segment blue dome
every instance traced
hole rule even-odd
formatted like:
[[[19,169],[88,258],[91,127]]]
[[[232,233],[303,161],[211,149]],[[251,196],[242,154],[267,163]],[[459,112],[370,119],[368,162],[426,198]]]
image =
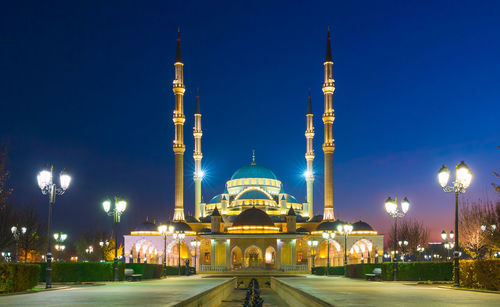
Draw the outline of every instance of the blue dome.
[[[215,196],[209,201],[210,204],[215,203],[220,203],[221,201],[221,196],[220,194]]]
[[[256,190],[251,190],[244,193],[238,198],[239,200],[252,199],[259,199],[270,200],[270,198],[264,193],[260,191]]]
[[[248,178],[264,178],[277,180],[277,178],[273,172],[267,168],[256,164],[252,164],[243,167],[239,169],[232,175],[231,180],[237,179]]]
[[[290,195],[288,195],[288,197],[287,202],[290,203],[295,203],[300,204],[294,196]]]

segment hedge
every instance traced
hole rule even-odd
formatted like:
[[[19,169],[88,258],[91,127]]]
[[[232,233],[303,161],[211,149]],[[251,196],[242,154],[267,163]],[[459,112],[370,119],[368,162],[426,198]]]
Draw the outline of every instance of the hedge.
[[[15,292],[22,291],[33,288],[37,285],[39,276],[40,266],[32,264],[8,263],[0,264],[0,292]]]
[[[110,281],[114,280],[113,262],[52,262],[52,282],[83,282],[106,281]],[[44,262],[39,264],[41,268],[40,275],[40,281],[46,281],[46,263]],[[119,280],[124,280],[124,262],[118,262],[118,266]]]
[[[453,277],[453,267],[452,262],[398,262],[398,280],[405,281],[450,281]],[[373,273],[374,268],[381,268],[382,272],[381,276],[383,280],[389,281],[393,280],[393,262],[384,262],[386,263],[374,264],[358,264],[348,265],[345,276],[353,278],[365,278],[365,274]]]
[[[344,266],[330,266],[328,271],[329,275],[344,275]],[[326,275],[326,271],[327,267],[323,266],[316,266],[312,268],[312,274],[317,275]]]
[[[146,279],[161,278],[163,270],[163,266],[160,264],[137,263],[136,263],[126,263],[124,268],[133,269],[135,274],[142,274],[142,279]]]
[[[500,291],[500,259],[480,259],[478,260],[460,260],[460,285],[465,287],[486,289]]]
[[[179,272],[178,266],[167,266],[166,269],[166,275],[170,276],[179,275],[178,270]],[[185,275],[185,266],[181,266],[181,275]],[[190,267],[191,274],[196,274],[195,268],[194,267]]]

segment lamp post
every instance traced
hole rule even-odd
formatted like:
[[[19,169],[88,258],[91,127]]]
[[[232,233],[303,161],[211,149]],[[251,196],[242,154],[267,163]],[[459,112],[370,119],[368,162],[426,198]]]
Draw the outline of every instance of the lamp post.
[[[121,214],[125,211],[127,204],[125,200],[119,200],[116,196],[114,199],[114,204],[112,208],[112,203],[110,200],[106,200],[102,203],[104,210],[109,216],[113,216],[114,222],[115,246],[114,269],[114,281],[118,281],[118,258],[117,254],[118,244],[117,224],[120,222],[120,218]]]
[[[47,228],[48,226],[47,237],[47,252],[46,259],[47,263],[46,268],[46,287],[47,289],[52,287],[52,270],[51,266],[52,258],[50,236],[51,231],[52,207],[56,199],[56,195],[62,195],[67,190],[69,186],[71,181],[71,177],[65,168],[60,174],[60,187],[57,187],[55,183],[53,183],[53,167],[50,168],[44,167],[37,176],[37,182],[41,191],[43,195],[49,195],[49,206],[48,221]]]
[[[104,249],[104,246],[108,247],[107,246],[109,245],[109,241],[107,240],[103,241],[101,241],[100,240],[99,245],[101,248],[102,259],[105,261],[106,257]]]
[[[402,240],[398,241],[398,243],[400,247],[402,254],[402,260],[404,263],[405,249],[408,245],[410,243],[406,240],[400,241]]]
[[[28,228],[24,227],[19,228],[15,226],[11,226],[11,231],[16,243],[14,255],[14,261],[18,261],[18,252],[19,246],[18,246],[21,236],[25,235]],[[26,261],[27,255],[25,255],[25,263]]]
[[[196,265],[197,261],[196,263],[197,255],[197,249],[200,245],[201,242],[196,239],[190,242],[191,246],[193,247],[195,252],[194,259],[194,266],[196,270]]]
[[[493,236],[495,232],[497,227],[496,224],[491,224],[489,228],[490,234],[492,236]],[[481,225],[481,229],[483,233],[487,230],[487,226],[485,225]],[[491,248],[488,248],[489,252],[489,257],[492,258],[492,252]]]
[[[421,257],[422,255],[422,254],[425,250],[425,248],[419,245],[417,247],[417,252],[418,252],[420,257],[418,258],[423,258]],[[418,259],[417,260],[418,262]]]
[[[55,242],[56,240],[56,245],[55,247],[58,252],[64,251],[65,247],[66,246],[61,244],[67,239],[67,234],[60,232],[58,233],[54,233],[53,235]]]
[[[449,252],[454,246],[454,244],[449,242],[448,238],[448,236],[451,241],[454,237],[454,235],[453,231],[450,231],[449,234],[445,233],[447,232],[443,230],[441,234],[441,236],[444,242],[443,246],[447,249],[447,261],[449,258]]]
[[[167,264],[166,255],[166,240],[168,235],[173,233],[174,229],[175,228],[171,225],[167,226],[168,225],[160,225],[158,228],[158,230],[162,236],[164,240],[164,244],[163,259],[164,267],[163,276],[166,277],[167,275],[166,268]]]
[[[316,267],[315,266],[315,260],[316,250],[318,243],[318,241],[316,240],[308,240],[307,242],[309,246],[312,249],[310,249],[312,260],[312,268]],[[312,272],[312,269],[311,270]]]
[[[397,202],[397,198],[393,199],[389,196],[385,203],[385,209],[388,214],[394,218],[394,245],[393,243],[394,248],[393,269],[393,280],[397,282],[397,218],[405,216],[409,209],[410,204],[406,196],[400,204],[401,209],[398,208]]]
[[[174,239],[177,240],[178,244],[178,274],[180,277],[181,273],[181,267],[180,263],[181,259],[180,252],[181,246],[181,242],[184,238],[185,236],[184,232],[180,231],[175,231],[173,234]]]
[[[326,273],[327,277],[329,275],[330,259],[330,240],[334,239],[335,237],[335,233],[333,232],[326,232],[326,231],[322,233],[323,238],[326,240],[327,240],[327,268]]]
[[[337,228],[338,232],[344,234],[344,267],[348,264],[347,251],[347,236],[352,232],[353,228],[353,226],[349,224],[344,224],[342,225],[338,225]]]
[[[454,286],[459,286],[459,251],[458,228],[459,219],[458,216],[458,202],[459,194],[463,194],[470,185],[472,178],[472,174],[470,170],[463,160],[456,167],[456,174],[455,181],[449,186],[447,185],[450,177],[450,171],[444,164],[438,173],[438,180],[444,192],[451,193],[452,191],[455,195],[455,230],[454,259]]]

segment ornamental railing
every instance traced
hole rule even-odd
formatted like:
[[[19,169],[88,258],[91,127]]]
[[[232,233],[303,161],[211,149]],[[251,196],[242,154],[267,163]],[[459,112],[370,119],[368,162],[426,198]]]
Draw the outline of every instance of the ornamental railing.
[[[282,271],[308,271],[308,268],[307,264],[291,265],[286,264],[282,264],[280,268],[281,268]]]
[[[226,265],[200,265],[200,271],[227,271],[228,269]]]

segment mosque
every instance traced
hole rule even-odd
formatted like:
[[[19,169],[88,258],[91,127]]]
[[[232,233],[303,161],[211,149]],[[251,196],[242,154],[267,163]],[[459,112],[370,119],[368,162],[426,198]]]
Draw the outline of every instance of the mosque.
[[[170,265],[182,264],[187,260],[201,272],[219,272],[257,270],[287,272],[308,272],[312,266],[339,266],[346,263],[379,262],[383,253],[383,235],[379,235],[370,225],[363,221],[349,223],[335,219],[333,207],[333,183],[332,160],[335,147],[332,130],[334,120],[333,95],[335,88],[330,34],[328,31],[324,67],[324,111],[323,115],[324,131],[323,153],[324,157],[324,193],[323,214],[313,216],[313,185],[314,181],[313,162],[315,155],[313,148],[314,134],[312,104],[309,96],[306,117],[306,155],[307,169],[305,173],[307,196],[305,203],[299,202],[293,195],[286,193],[283,182],[269,169],[257,163],[254,151],[251,163],[236,170],[226,183],[222,193],[212,197],[208,203],[202,202],[201,183],[203,179],[201,141],[202,136],[200,104],[197,94],[193,128],[195,170],[193,179],[195,184],[195,216],[184,216],[184,194],[183,190],[185,146],[183,128],[185,120],[183,101],[185,91],[180,34],[178,34],[175,62],[175,77],[173,81],[174,102],[173,121],[175,129],[173,147],[175,166],[175,203],[174,216],[166,231],[160,232],[157,224],[147,220],[129,234],[124,236],[124,257],[127,262],[166,263]]]

